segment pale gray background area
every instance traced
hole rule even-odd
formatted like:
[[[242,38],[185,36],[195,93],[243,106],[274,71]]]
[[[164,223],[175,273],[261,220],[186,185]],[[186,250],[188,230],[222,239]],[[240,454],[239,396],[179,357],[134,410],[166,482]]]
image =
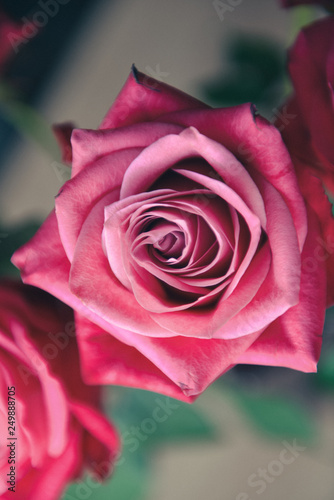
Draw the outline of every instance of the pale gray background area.
[[[198,96],[200,83],[214,76],[221,65],[221,48],[224,41],[239,31],[268,34],[285,43],[291,38],[290,15],[278,7],[278,0],[242,0],[221,22],[210,0],[125,0],[116,2],[103,2],[69,48],[57,76],[51,81],[39,109],[49,123],[73,120],[81,127],[96,128],[127,77],[133,61],[140,70],[156,76],[188,93]],[[333,400],[325,400],[318,412],[319,435],[316,447],[308,448],[292,463],[259,495],[247,482],[249,476],[277,459],[283,448],[282,443],[267,440],[253,428],[228,395],[218,397],[214,391],[208,391],[195,403],[207,413],[221,432],[214,443],[171,445],[160,450],[152,466],[152,500],[255,500],[332,500],[334,488],[332,475],[334,460]],[[0,208],[2,220],[11,224],[34,216],[41,220],[53,209],[54,197],[62,183],[52,166],[52,159],[31,141],[23,140],[11,154],[3,171],[0,194]],[[249,496],[239,496],[243,492]]]
[[[52,80],[40,106],[40,111],[50,124],[70,120],[84,128],[94,128],[98,125],[128,76],[132,63],[145,72],[198,97],[201,83],[215,76],[222,66],[222,44],[239,32],[264,33],[284,42],[290,37],[289,17],[286,12],[278,8],[274,0],[243,0],[221,21],[210,0],[123,0],[112,2],[105,1],[83,27],[79,35],[68,49],[57,76]],[[51,165],[51,159],[32,143],[25,142],[13,152],[1,178],[0,210],[3,219],[13,222],[34,216],[46,216],[53,206],[53,198],[62,184]]]

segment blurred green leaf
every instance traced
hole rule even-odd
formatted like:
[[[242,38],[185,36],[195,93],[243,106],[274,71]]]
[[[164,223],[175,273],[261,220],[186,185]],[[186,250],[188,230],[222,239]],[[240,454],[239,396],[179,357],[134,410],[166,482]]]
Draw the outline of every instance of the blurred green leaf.
[[[7,88],[4,84],[0,84],[0,111],[3,117],[15,127],[18,131],[34,140],[55,159],[60,159],[60,150],[50,125],[44,119],[35,109],[17,99],[10,88]]]
[[[0,225],[0,276],[20,277],[20,274],[18,270],[10,261],[11,258],[15,250],[16,250],[25,243],[33,236],[40,226],[37,222],[29,222],[14,228],[9,228]]]
[[[322,354],[321,359],[318,366],[318,371],[316,375],[316,379],[317,383],[321,385],[322,387],[334,390],[334,347],[328,351]]]
[[[286,438],[298,438],[306,443],[312,441],[315,436],[315,425],[306,408],[291,400],[283,397],[263,395],[248,393],[239,390],[232,393],[245,414],[251,421],[253,425],[263,432],[275,438],[281,439]]]
[[[148,471],[146,463],[133,460],[130,456],[127,460],[116,466],[112,477],[103,483],[98,483],[88,475],[81,481],[71,484],[62,497],[62,500],[76,500],[86,498],[94,498],[94,500],[108,500],[112,499],[123,500],[144,500],[146,497],[147,487],[149,483],[148,478]]]
[[[334,306],[326,310],[326,316],[323,335],[323,342],[322,349],[317,371],[313,376],[312,379],[319,388],[332,391],[334,388]]]
[[[211,438],[214,434],[212,426],[198,411],[194,406],[154,393],[147,391],[121,387],[106,387],[104,395],[106,413],[118,428],[123,440],[123,449],[111,479],[104,484],[96,487],[87,476],[81,482],[77,482],[71,485],[63,496],[61,500],[76,500],[80,498],[89,498],[93,495],[94,500],[107,500],[111,499],[124,500],[145,500],[150,482],[150,461],[151,453],[156,447],[176,440],[185,439]]]
[[[289,43],[289,45],[292,45],[302,28],[312,23],[317,17],[317,7],[310,5],[298,5],[298,8],[294,8],[290,10],[291,26],[291,33]]]
[[[220,72],[214,79],[203,86],[205,99],[214,105],[235,105],[247,102],[252,102],[259,106],[270,108],[274,107],[280,100],[284,87],[285,70],[284,53],[284,48],[270,39],[249,35],[241,34],[232,41],[227,49],[227,68]]]
[[[109,402],[107,411],[122,433],[124,441],[123,446],[124,453],[128,451],[145,451],[167,442],[184,440],[211,439],[215,434],[214,428],[207,418],[199,412],[195,405],[181,402],[171,398],[147,391],[125,388],[113,387],[111,393],[117,393],[117,403]]]

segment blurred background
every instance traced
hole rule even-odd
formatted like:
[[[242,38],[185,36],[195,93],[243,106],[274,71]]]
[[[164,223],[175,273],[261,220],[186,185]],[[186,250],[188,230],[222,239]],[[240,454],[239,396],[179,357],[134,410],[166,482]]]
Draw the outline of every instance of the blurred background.
[[[14,0],[0,0],[0,19],[11,20],[11,27],[0,42],[0,270],[7,269],[10,254],[31,235],[53,207],[54,197],[69,174],[67,167],[62,165],[56,142],[51,132],[51,124],[71,121],[81,128],[97,128],[128,76],[132,63],[140,70],[215,106],[228,105],[252,101],[269,120],[273,120],[290,89],[285,70],[286,49],[292,42],[300,26],[323,14],[320,10],[301,8],[298,13],[281,9],[278,0],[227,0],[223,2],[207,0],[109,0]],[[242,366],[236,368],[219,380],[191,406],[175,402],[168,408],[166,421],[157,423],[152,417],[156,408],[167,404],[163,396],[122,388],[105,389],[105,408],[123,433],[124,455],[117,467],[112,482],[99,488],[87,479],[70,487],[63,499],[170,500],[253,500],[259,497],[266,500],[334,500],[333,466],[334,462],[334,310],[327,317],[325,342],[318,374],[301,374],[288,369]],[[289,464],[280,459],[284,456],[290,457]]]

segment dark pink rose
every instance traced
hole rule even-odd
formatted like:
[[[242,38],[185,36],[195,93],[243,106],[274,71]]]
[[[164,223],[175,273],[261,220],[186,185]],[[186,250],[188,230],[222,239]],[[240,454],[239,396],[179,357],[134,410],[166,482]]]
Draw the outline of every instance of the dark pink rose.
[[[115,430],[100,412],[100,395],[98,387],[86,386],[80,378],[79,359],[76,343],[73,315],[67,307],[41,291],[18,283],[0,282],[0,369],[1,377],[0,420],[2,443],[0,454],[0,494],[2,499],[33,500],[57,500],[68,482],[80,476],[87,466],[98,480],[101,475],[101,464],[110,464],[110,470],[119,450],[119,442]]]
[[[56,208],[32,240],[14,254],[13,261],[21,270],[24,281],[44,288],[74,308],[83,370],[86,382],[121,384],[148,389],[185,399],[199,394],[218,377],[237,363],[246,363],[289,367],[308,372],[315,371],[320,351],[327,292],[326,263],[314,254],[317,238],[323,237],[318,214],[304,201],[290,157],[276,128],[258,115],[251,104],[222,109],[213,109],[183,93],[134,70],[98,130],[74,130],[72,134],[73,163],[71,180],[65,183],[56,199]]]
[[[15,45],[14,41],[21,40],[23,39],[22,32],[22,27],[17,23],[8,18],[8,16],[0,9],[0,72],[9,59],[14,56],[16,52]]]
[[[288,105],[290,110],[295,116],[286,125],[282,131],[284,139],[289,147],[290,153],[299,158],[315,170],[315,174],[321,177],[330,191],[334,194],[334,95],[333,91],[334,79],[334,17],[328,17],[312,24],[301,31],[289,52],[289,70],[294,89],[294,95]]]

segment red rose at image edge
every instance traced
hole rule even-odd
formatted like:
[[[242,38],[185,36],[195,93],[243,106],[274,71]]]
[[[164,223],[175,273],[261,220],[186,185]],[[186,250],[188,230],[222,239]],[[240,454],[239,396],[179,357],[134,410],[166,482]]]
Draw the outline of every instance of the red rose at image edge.
[[[294,95],[288,102],[286,110],[293,117],[282,125],[282,135],[293,158],[314,169],[314,174],[321,178],[329,192],[334,194],[334,95],[333,91],[334,81],[334,18],[330,16],[314,23],[301,30],[293,46],[289,49],[288,60],[288,67],[294,89]]]
[[[102,471],[106,472],[106,464],[110,463],[110,471],[119,451],[119,439],[113,427],[100,412],[100,391],[98,387],[86,386],[81,380],[79,368],[79,358],[75,338],[73,315],[69,308],[40,290],[16,282],[2,281],[0,287],[0,369],[1,376],[0,425],[3,430],[8,428],[8,388],[15,387],[15,493],[8,490],[7,475],[11,471],[8,462],[9,448],[2,448],[0,455],[1,480],[0,489],[2,499],[58,500],[68,482],[80,477],[87,466],[96,477],[103,477]]]
[[[15,22],[10,19],[0,8],[0,71],[10,58],[14,56],[15,52],[13,43],[23,38],[22,31],[22,26]]]
[[[134,70],[97,131],[75,129],[72,134],[72,179],[64,184],[56,199],[56,207],[32,240],[14,254],[13,263],[21,269],[23,281],[42,287],[74,308],[83,374],[87,383],[127,385],[151,390],[189,401],[223,373],[238,363],[258,364],[287,367],[309,372],[315,371],[320,352],[327,293],[327,305],[333,304],[333,291],[326,279],[326,265],[333,262],[333,253],[320,246],[321,259],[318,255],[318,240],[334,235],[333,220],[319,221],[318,204],[324,210],[330,206],[319,184],[315,184],[311,205],[302,197],[293,165],[277,129],[256,113],[250,104],[222,109],[213,109],[183,93]]]

